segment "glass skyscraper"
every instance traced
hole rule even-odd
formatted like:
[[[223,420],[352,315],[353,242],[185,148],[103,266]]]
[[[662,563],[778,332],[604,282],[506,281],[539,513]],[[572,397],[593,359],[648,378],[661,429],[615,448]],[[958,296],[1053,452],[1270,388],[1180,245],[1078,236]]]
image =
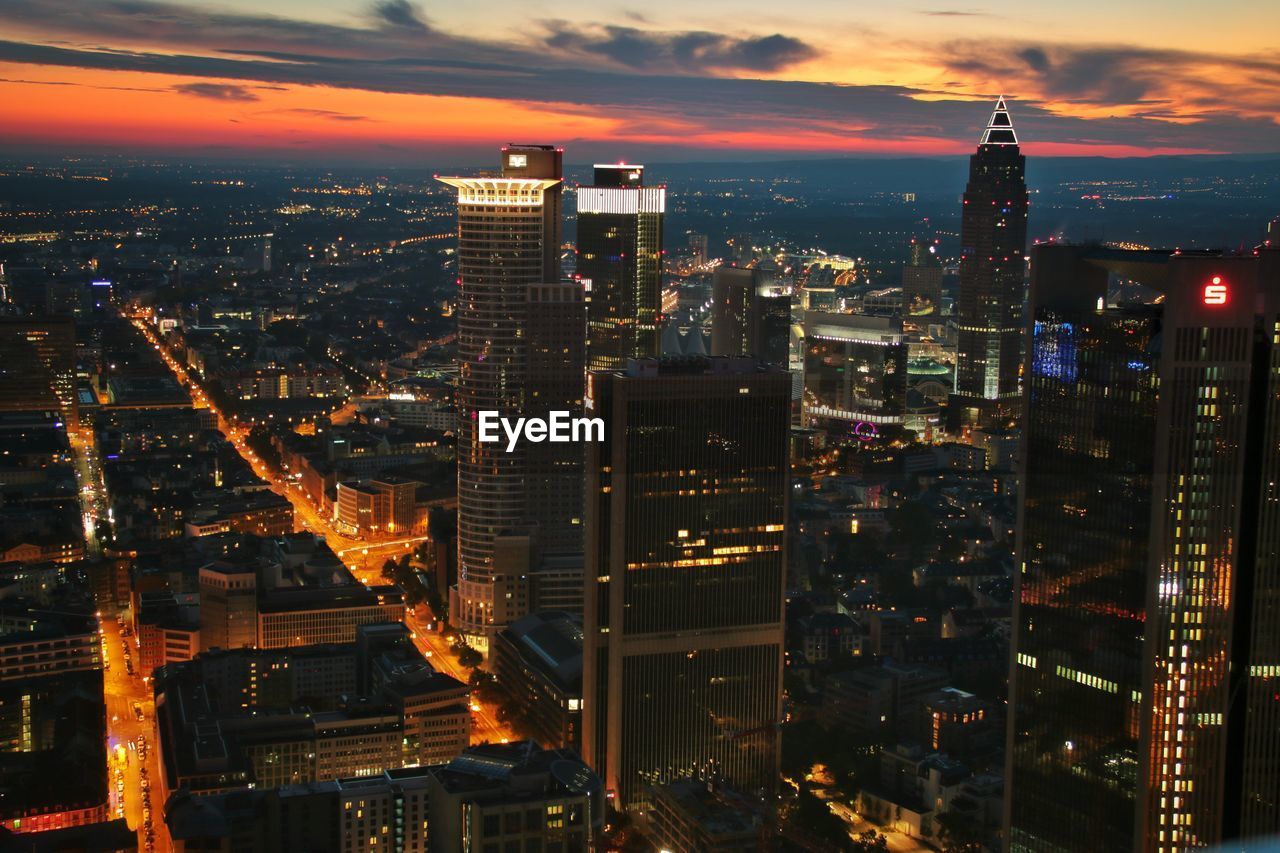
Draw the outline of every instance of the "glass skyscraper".
[[[960,284],[955,309],[958,337],[956,395],[952,400],[953,418],[967,423],[999,421],[1016,410],[1019,393],[1025,288],[1024,283],[1028,195],[1025,183],[1025,161],[1003,97],[999,99],[976,152],[970,158],[969,180],[964,194],[961,233]]]
[[[715,269],[712,280],[711,333],[711,354],[728,356],[751,355],[769,364],[787,366],[789,359],[792,288],[781,281],[778,271],[773,266],[743,267],[721,265]]]
[[[594,185],[577,188],[577,276],[586,283],[588,300],[588,369],[615,369],[624,366],[627,358],[655,357],[660,354],[660,320],[665,187],[644,187],[644,166],[619,164],[594,166]]]
[[[1020,589],[1015,603],[1007,784],[1009,849],[1031,851],[1177,851],[1280,830],[1280,665],[1280,634],[1273,621],[1280,584],[1280,251],[1234,256],[1043,245],[1033,251],[1032,304],[1020,534]],[[1142,304],[1116,303],[1117,283],[1142,283],[1154,296]]]
[[[586,333],[581,295],[565,291],[579,286],[559,284],[559,248],[561,240],[562,151],[551,146],[510,146],[504,149],[501,177],[440,177],[458,191],[458,415],[458,516],[459,582],[450,597],[450,617],[474,646],[484,651],[490,636],[518,616],[526,566],[518,560],[508,568],[495,561],[495,542],[502,534],[539,524],[543,535],[558,542],[571,536],[573,521],[580,516],[580,485],[547,483],[547,475],[581,480],[581,464],[561,455],[521,441],[510,453],[503,442],[484,443],[479,440],[478,411],[497,411],[502,417],[544,416],[551,409],[575,408],[582,373],[581,344],[571,340]],[[558,381],[552,370],[561,371],[568,381]]]
[[[606,441],[588,445],[586,611],[584,622],[584,753],[621,809],[641,808],[648,800],[647,785],[687,777],[716,780],[749,794],[772,792],[776,784],[783,656],[783,599],[789,466],[787,457],[790,393],[789,374],[747,358],[634,359],[623,371],[589,373],[587,415],[605,418]]]

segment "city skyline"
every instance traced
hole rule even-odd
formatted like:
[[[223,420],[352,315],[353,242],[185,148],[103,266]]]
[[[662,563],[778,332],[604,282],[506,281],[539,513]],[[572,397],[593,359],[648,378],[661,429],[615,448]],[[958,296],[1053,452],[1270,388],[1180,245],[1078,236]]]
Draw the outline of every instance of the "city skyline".
[[[1210,7],[1129,3],[850,6],[819,0],[784,9],[753,0],[620,7],[405,0],[8,0],[0,5],[0,94],[9,108],[0,153],[0,849],[430,853],[1177,853],[1253,846],[1280,833],[1280,504],[1280,66],[1272,57],[1280,10],[1241,0]]]
[[[496,138],[547,138],[579,152],[584,159],[621,155],[650,162],[862,154],[945,155],[962,153],[975,129],[975,106],[1005,93],[1014,104],[1032,156],[1280,152],[1280,67],[1266,34],[1280,30],[1280,11],[1245,0],[1203,9],[1134,4],[1118,9],[1090,0],[1067,16],[1002,0],[977,7],[945,4],[877,11],[874,23],[826,2],[780,13],[768,7],[651,5],[646,11],[597,10],[575,2],[538,18],[510,5],[435,7],[399,0],[352,4],[279,2],[266,12],[252,2],[140,2],[99,7],[85,15],[74,0],[16,0],[0,9],[9,40],[0,41],[0,91],[11,108],[6,147],[12,149],[395,164],[481,162]]]

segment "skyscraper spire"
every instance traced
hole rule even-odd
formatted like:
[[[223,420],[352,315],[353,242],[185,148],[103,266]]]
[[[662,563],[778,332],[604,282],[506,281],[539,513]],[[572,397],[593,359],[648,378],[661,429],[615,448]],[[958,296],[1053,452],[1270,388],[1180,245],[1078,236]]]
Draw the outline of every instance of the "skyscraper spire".
[[[1002,95],[970,163],[969,180],[965,190],[961,228],[960,283],[954,309],[958,329],[955,391],[949,413],[953,427],[963,424],[1007,425],[1019,407],[1023,322],[1025,251],[1028,205],[1024,157],[1021,152]]]
[[[980,142],[981,145],[1017,145],[1018,141],[1006,105],[1004,96],[1000,95]]]

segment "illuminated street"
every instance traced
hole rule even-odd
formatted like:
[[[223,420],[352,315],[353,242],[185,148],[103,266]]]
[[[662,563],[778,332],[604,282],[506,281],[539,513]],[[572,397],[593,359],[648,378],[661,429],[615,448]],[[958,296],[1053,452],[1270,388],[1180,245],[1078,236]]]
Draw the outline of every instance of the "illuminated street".
[[[850,836],[853,840],[866,831],[873,831],[884,835],[889,850],[899,853],[926,853],[935,849],[921,840],[896,831],[891,827],[871,823],[856,813],[854,809],[847,804],[837,800],[826,800],[829,809],[838,817],[845,821],[849,828]]]
[[[381,575],[382,565],[389,559],[398,559],[429,538],[425,535],[397,538],[385,541],[367,541],[340,533],[334,527],[331,520],[323,517],[299,487],[268,467],[245,442],[249,431],[227,419],[189,377],[185,368],[173,358],[143,318],[135,316],[131,320],[154,347],[178,380],[190,392],[197,407],[211,409],[215,414],[218,428],[258,476],[270,484],[273,491],[289,500],[294,510],[294,529],[322,535],[331,548],[347,565],[362,583],[369,585],[385,583]],[[407,616],[418,646],[435,667],[465,683],[469,681],[470,669],[459,664],[444,636],[427,628],[429,608],[420,603],[414,616]],[[472,698],[472,743],[505,742],[518,737],[511,729],[497,720],[496,709]]]
[[[126,666],[125,643],[129,643],[132,657],[136,661],[138,653],[132,638],[122,637],[120,627],[113,617],[104,617],[101,621],[105,656],[104,689],[108,730],[108,759],[113,807],[127,819],[129,827],[139,832],[139,850],[146,850],[147,830],[154,832],[154,850],[165,851],[171,849],[163,820],[162,777],[154,725],[154,701],[149,685],[135,666],[135,675],[130,675]],[[143,767],[151,790],[143,792]],[[142,745],[147,758],[140,758],[138,749]],[[122,794],[118,781],[123,779]]]
[[[472,671],[460,665],[449,649],[449,642],[441,634],[426,629],[426,605],[419,605],[416,614],[407,617],[418,647],[436,668],[466,683]],[[473,744],[488,742],[505,742],[518,738],[517,734],[507,726],[498,721],[495,708],[472,697],[472,725],[471,740]]]

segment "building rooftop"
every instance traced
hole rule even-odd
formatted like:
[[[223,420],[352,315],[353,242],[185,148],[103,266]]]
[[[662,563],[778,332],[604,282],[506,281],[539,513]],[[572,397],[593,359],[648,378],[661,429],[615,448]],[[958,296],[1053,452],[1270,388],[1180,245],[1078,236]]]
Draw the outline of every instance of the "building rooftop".
[[[96,635],[98,628],[97,618],[92,614],[60,612],[32,608],[22,601],[2,601],[0,605],[0,645],[74,636]]]
[[[686,818],[696,823],[711,838],[731,836],[753,835],[760,831],[761,818],[749,805],[747,800],[734,792],[716,788],[708,783],[692,779],[681,779],[659,786],[657,790],[669,800],[675,803]]]
[[[526,659],[533,658],[542,670],[567,689],[577,686],[582,676],[582,657],[583,637],[580,617],[561,611],[542,611],[526,615],[514,623],[504,632]]]
[[[545,750],[532,741],[518,741],[506,744],[484,744],[472,747],[446,765],[432,769],[432,774],[445,791],[455,794],[466,794],[487,791],[502,791],[504,801],[542,798],[549,794],[599,796],[602,787],[599,779],[572,750],[563,749]]]
[[[173,377],[166,375],[155,376],[117,376],[107,380],[108,395],[111,405],[130,407],[177,406],[191,406],[191,398]]]
[[[674,376],[704,376],[784,373],[781,368],[764,363],[753,357],[741,356],[719,356],[687,355],[656,358],[628,359],[626,367],[618,373],[630,378],[648,378]]]
[[[15,833],[0,828],[0,853],[102,853],[117,853],[137,850],[137,833],[129,828],[124,817],[115,820],[37,832]]]

